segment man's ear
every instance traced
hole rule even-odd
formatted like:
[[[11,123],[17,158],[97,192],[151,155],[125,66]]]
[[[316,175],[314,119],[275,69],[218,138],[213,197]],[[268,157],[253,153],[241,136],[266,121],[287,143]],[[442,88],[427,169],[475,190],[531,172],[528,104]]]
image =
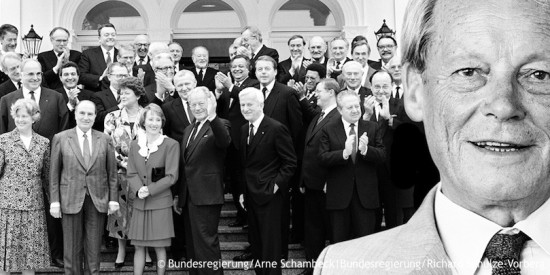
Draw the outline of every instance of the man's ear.
[[[409,117],[414,121],[419,122],[423,120],[423,107],[424,85],[421,73],[414,68],[413,68],[408,64],[404,66],[403,71],[404,96],[404,103],[406,112]]]

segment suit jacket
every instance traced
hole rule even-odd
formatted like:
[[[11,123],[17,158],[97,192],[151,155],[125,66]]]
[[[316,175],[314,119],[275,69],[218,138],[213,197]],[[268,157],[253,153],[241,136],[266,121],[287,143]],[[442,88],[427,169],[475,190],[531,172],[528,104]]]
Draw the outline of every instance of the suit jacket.
[[[145,96],[147,97],[148,103],[153,103],[158,105],[161,106],[165,103],[173,100],[174,99],[179,98],[179,97],[178,93],[174,91],[173,95],[165,97],[164,101],[158,98],[156,95],[157,90],[157,86],[156,82],[154,82],[144,87],[145,91]]]
[[[433,188],[428,194],[420,207],[407,224],[375,234],[353,240],[332,245],[324,249],[317,261],[323,265],[317,265],[314,274],[319,275],[331,275],[373,274],[448,275],[453,274],[449,266],[450,259],[445,251],[436,226],[434,212],[434,207],[436,188]],[[406,263],[413,263],[409,265],[398,265],[389,270],[383,265],[369,269],[363,268],[359,265],[337,265],[338,262],[352,263],[357,262],[380,262]],[[443,263],[439,265],[422,265],[427,262]]]
[[[0,84],[1,84],[9,80],[10,79],[9,76],[2,71],[0,71]],[[1,54],[0,57],[1,59]]]
[[[95,92],[89,99],[96,105],[96,117],[95,122],[93,128],[99,131],[103,132],[104,128],[104,124],[105,116],[109,113],[113,111],[118,110],[118,104],[116,99],[109,87],[99,92]]]
[[[132,75],[136,77],[137,77],[140,68],[144,71],[143,85],[144,87],[150,85],[150,84],[155,82],[155,73],[152,68],[150,64],[150,59],[146,64],[142,65],[137,65],[137,63],[134,63],[134,65],[132,68]]]
[[[262,205],[269,202],[274,197],[274,185],[277,184],[279,188],[278,192],[287,192],[289,182],[294,173],[297,166],[297,160],[290,135],[286,127],[279,122],[266,116],[264,116],[249,146],[247,143],[249,128],[248,124],[241,126],[241,149],[242,163],[244,167],[245,186],[241,186],[241,190],[246,190],[247,199],[251,199],[257,204]]]
[[[91,136],[90,140],[92,147],[91,165],[86,167],[78,140],[76,128],[72,128],[55,135],[52,141],[52,147],[50,173],[50,197],[52,202],[60,202],[62,213],[69,214],[77,214],[82,208],[87,190],[97,210],[102,213],[106,213],[108,209],[108,201],[118,201],[118,197],[117,170],[113,144],[109,136],[96,130],[91,130]]]
[[[351,155],[347,160],[343,158],[343,151],[345,147],[345,142],[347,138],[346,133],[350,129],[344,129],[344,125],[341,119],[327,124],[322,130],[320,139],[319,152],[320,163],[328,170],[328,174],[326,194],[326,209],[333,210],[343,209],[347,207],[351,201],[354,190],[358,193],[361,203],[364,208],[373,209],[379,207],[378,188],[377,165],[381,163],[385,160],[385,150],[382,141],[382,132],[377,128],[377,124],[372,122],[359,120],[358,125],[357,139],[366,133],[369,140],[367,153],[363,156],[358,149],[355,164],[352,160]]]
[[[275,82],[273,88],[264,103],[264,114],[269,117],[278,121],[284,125],[289,129],[293,141],[296,146],[299,144],[299,138],[300,132],[303,126],[302,113],[295,90],[287,86],[277,82]],[[261,89],[259,83],[255,88]]]
[[[42,67],[43,77],[42,85],[51,89],[55,89],[62,88],[63,86],[57,73],[54,72],[53,69],[56,65],[58,60],[56,53],[52,50],[40,53],[37,57],[37,59],[40,63]],[[70,50],[69,60],[78,64],[81,58],[81,53],[78,51]]]
[[[368,60],[368,62],[367,62],[370,67],[378,71],[382,70],[382,62],[380,58],[378,61]]]
[[[340,71],[336,71],[332,72],[329,76],[328,74],[327,77],[330,77],[336,80],[338,80],[338,76],[341,75],[342,71],[341,69]],[[347,56],[341,65],[340,65],[341,67],[339,68],[342,68],[344,64],[350,61],[352,61],[353,60],[348,57]]]
[[[217,114],[221,117],[226,119],[230,121],[231,125],[231,138],[236,149],[239,149],[240,145],[239,143],[240,139],[241,126],[247,123],[241,112],[240,107],[239,94],[244,88],[257,86],[260,83],[255,79],[249,77],[243,81],[240,87],[234,86],[230,92],[228,88],[223,88],[222,93],[217,101],[218,106],[217,109]]]
[[[17,90],[18,88],[12,81],[8,79],[8,81],[3,82],[5,83],[0,84],[0,98],[12,92]]]
[[[179,173],[179,167],[180,151],[179,144],[174,140],[166,136],[159,146],[157,151],[151,153],[147,162],[144,157],[139,154],[140,146],[137,139],[131,142],[128,158],[127,176],[129,187],[129,195],[134,196],[133,207],[141,210],[162,209],[172,207],[173,203],[171,188],[177,181]],[[152,168],[165,168],[164,177],[155,182],[152,182]],[[147,186],[149,191],[150,195],[144,199],[139,199],[136,194],[142,186]]]
[[[218,71],[219,70],[213,69],[215,68],[207,67],[203,72],[203,79],[200,79],[196,70],[196,67],[192,67],[188,69],[194,74],[197,81],[197,85],[195,86],[204,86],[208,88],[211,92],[214,92],[216,88],[215,83],[215,78],[214,78]]]
[[[179,99],[169,101],[163,104],[161,107],[163,111],[166,118],[165,124],[163,128],[164,134],[175,140],[181,144],[186,127],[192,123],[187,116],[186,112],[185,112],[182,100],[178,98]]]
[[[361,113],[364,114],[365,112],[364,105],[364,101],[366,97],[373,94],[371,90],[371,89],[361,86],[359,90],[360,101]],[[347,90],[347,87],[345,86],[344,85],[341,89],[342,91]]]
[[[79,95],[78,93],[77,97],[79,101],[86,100],[90,100],[92,96],[94,93],[91,91],[81,89]],[[69,117],[68,124],[67,128],[74,128],[76,125],[75,115],[74,110],[75,109],[71,110],[68,109],[69,113]],[[67,94],[63,86],[59,88],[55,90],[60,93],[62,95],[66,106],[69,101]]]
[[[179,202],[182,207],[187,203],[191,203],[194,205],[222,205],[224,202],[224,174],[226,150],[231,142],[229,131],[230,125],[228,121],[217,117],[211,121],[206,121],[196,135],[195,139],[187,144],[194,127],[192,124],[185,128],[183,140],[180,144],[181,151],[180,156],[179,197]]]
[[[33,124],[33,130],[39,134],[51,140],[54,135],[66,129],[69,121],[69,112],[62,96],[56,91],[42,87],[39,105],[41,118]],[[0,114],[1,118],[0,123],[0,134],[11,131],[16,127],[13,119],[10,114],[10,108],[12,104],[19,99],[24,97],[22,90],[16,90],[0,99]]]
[[[303,66],[303,61],[310,60],[310,59],[303,58],[303,60],[298,72],[295,72],[293,76],[292,74],[291,76],[290,71],[292,65],[292,61],[291,58],[289,58],[279,63],[278,66],[277,80],[279,83],[286,84],[291,79],[295,80],[297,82],[305,83],[306,68],[307,67]]]
[[[109,87],[109,81],[107,77],[103,78],[101,82],[99,82],[99,79],[107,67],[104,56],[102,50],[100,46],[88,49],[82,52],[81,58],[79,64],[78,62],[80,73],[80,79],[79,83],[84,85],[87,89],[95,92],[110,88]],[[118,50],[115,47],[114,52],[114,57],[111,57],[113,62],[117,61]]]
[[[251,58],[251,69],[248,76],[254,79],[257,79],[255,75],[255,64],[258,58],[265,55],[272,57],[275,61],[277,64],[279,61],[279,55],[277,50],[272,48],[270,48],[264,45],[262,45],[262,47],[258,53]]]
[[[321,129],[326,125],[334,121],[342,119],[336,107],[334,108],[317,124],[317,120],[319,119],[320,113],[315,116],[309,125],[306,132],[303,160],[302,165],[300,176],[300,186],[316,190],[322,190],[327,179],[327,169],[321,165],[320,160],[318,157],[320,138],[322,133]]]

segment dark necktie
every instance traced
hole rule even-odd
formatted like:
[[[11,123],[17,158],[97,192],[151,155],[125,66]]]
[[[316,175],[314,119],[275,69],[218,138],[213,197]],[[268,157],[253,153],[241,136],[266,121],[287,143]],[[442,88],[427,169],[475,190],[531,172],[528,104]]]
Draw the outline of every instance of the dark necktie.
[[[117,96],[116,101],[117,99],[117,104],[120,104],[121,100],[121,91],[119,88],[117,91]]]
[[[110,54],[110,52],[107,52],[106,65],[109,66],[112,61]]]
[[[187,114],[190,125],[192,122],[193,124],[194,116],[191,111],[188,105],[188,103],[183,105],[185,105],[185,107]]]
[[[235,84],[236,87],[240,87],[241,86],[241,82],[238,82],[238,80]]]
[[[139,65],[144,65],[144,57],[140,57],[139,61]]]
[[[396,88],[396,91],[395,98],[400,99],[401,97],[399,92],[400,88],[398,85]]]
[[[198,76],[200,81],[202,82],[203,80],[204,75],[203,74],[203,69],[200,69],[199,72]]]
[[[21,89],[22,85],[21,81],[18,81],[17,84],[18,85],[18,89]]]
[[[254,137],[254,125],[252,124],[250,124],[249,129],[250,127],[249,134],[247,145],[250,145],[251,144]]]
[[[58,54],[57,52],[57,57],[62,57],[60,56],[64,53],[63,52],[59,52]]]
[[[266,98],[267,90],[269,90],[265,87],[263,87],[262,91],[264,98],[265,100]]]
[[[34,101],[36,101],[34,94],[35,92],[34,91],[30,91],[29,94],[30,94],[30,98]]]
[[[318,126],[321,121],[323,120],[325,113],[322,111],[320,114],[319,118],[318,119],[314,128]]]
[[[198,129],[198,128],[200,124],[200,122],[196,122],[194,125],[193,129],[191,133],[190,139],[188,145],[192,143],[195,139]]]
[[[526,241],[530,239],[527,235],[522,232],[513,235],[503,234],[495,234],[491,239],[485,251],[484,255],[489,261],[491,263],[493,275],[519,275],[521,270],[519,263],[521,252]]]
[[[90,152],[89,141],[87,137],[87,134],[84,134],[83,137],[84,138],[83,143],[83,156],[85,163],[86,167],[88,168],[90,164],[90,160],[91,156]]]
[[[352,152],[351,157],[354,164],[356,160],[357,149],[357,145],[355,140],[352,148]],[[356,140],[356,136],[355,128],[354,130],[355,124],[353,123],[350,124],[350,129],[349,134],[350,136],[354,135]]]
[[[336,63],[336,69],[340,69],[340,65],[341,63],[342,62],[338,61]]]

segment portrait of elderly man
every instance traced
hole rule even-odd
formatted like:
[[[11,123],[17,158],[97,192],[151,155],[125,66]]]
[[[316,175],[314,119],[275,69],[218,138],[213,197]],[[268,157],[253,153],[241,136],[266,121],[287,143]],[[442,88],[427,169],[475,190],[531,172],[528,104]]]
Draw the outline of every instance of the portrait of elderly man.
[[[423,203],[407,224],[381,233],[327,247],[319,257],[315,274],[547,274],[550,269],[550,199],[550,96],[550,50],[550,2],[537,0],[515,1],[484,1],[418,0],[409,2],[404,22],[402,46],[405,109],[413,121],[423,121],[430,152],[441,175],[441,181],[427,195]],[[389,265],[374,265],[380,261]]]

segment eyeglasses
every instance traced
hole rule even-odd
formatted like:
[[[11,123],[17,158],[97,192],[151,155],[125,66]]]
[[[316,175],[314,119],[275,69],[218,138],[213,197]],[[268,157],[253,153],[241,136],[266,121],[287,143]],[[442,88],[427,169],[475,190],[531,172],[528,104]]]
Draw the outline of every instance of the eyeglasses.
[[[68,40],[64,39],[57,39],[52,41],[54,41],[54,42],[59,44],[63,43],[64,45],[64,43],[68,43]]]
[[[119,56],[118,59],[121,60],[132,60],[136,57],[132,56]]]
[[[174,66],[167,66],[163,67],[159,67],[155,68],[155,72],[156,71],[166,72],[175,70]]]
[[[139,48],[142,47],[147,47],[151,44],[147,43],[136,43],[135,46]]]
[[[109,75],[117,79],[120,79],[128,77],[128,75],[126,74],[111,74]]]
[[[396,46],[394,45],[382,45],[378,46],[378,49],[382,50],[385,49],[392,49]]]
[[[28,76],[33,78],[36,77],[40,77],[44,74],[41,72],[26,72],[24,73],[23,74],[23,75]]]

